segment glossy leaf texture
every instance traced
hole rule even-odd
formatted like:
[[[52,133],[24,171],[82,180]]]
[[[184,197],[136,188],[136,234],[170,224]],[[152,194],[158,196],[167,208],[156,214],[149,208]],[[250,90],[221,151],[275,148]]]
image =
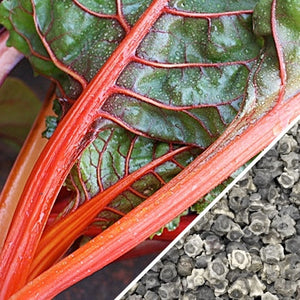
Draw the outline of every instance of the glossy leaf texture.
[[[230,13],[237,6],[232,2],[227,5],[226,9],[229,13],[224,15],[217,13],[210,17],[205,15],[196,17],[187,13],[181,14],[176,10],[163,14],[138,48],[133,62],[126,67],[118,81],[119,90],[107,100],[103,108],[103,114],[108,113],[113,120],[140,134],[166,141],[194,144],[204,148],[212,143],[232,120],[240,107],[251,63],[257,57],[261,44],[251,32],[251,14]],[[6,9],[3,24],[12,29],[10,42],[30,57],[34,65],[39,71],[55,78],[55,71],[59,68],[83,86],[94,76],[121,41],[150,2],[144,1],[106,1],[88,1],[87,3],[78,1],[32,1],[34,8],[30,7],[30,1],[3,1],[2,10]],[[239,5],[239,10],[253,9],[255,2],[242,1]],[[78,95],[78,90],[67,81],[66,94]],[[177,9],[193,3],[175,2],[170,5]],[[195,9],[205,13],[206,6],[197,5]],[[216,1],[216,6],[222,13],[221,1]],[[70,89],[75,89],[73,94]]]
[[[0,8],[0,21],[10,32],[10,37],[8,41],[8,46],[13,46],[25,55],[29,60],[33,66],[35,71],[44,75],[54,80],[62,86],[65,91],[64,95],[72,98],[77,97],[81,88],[79,84],[71,77],[55,66],[41,41],[35,28],[32,16],[32,9],[30,1],[2,1]]]
[[[90,145],[74,168],[77,173],[76,177],[71,171],[69,182],[73,183],[73,189],[80,194],[74,201],[78,204],[91,197],[126,175],[126,153],[120,154],[120,149],[131,143],[129,130],[136,135],[146,137],[145,147],[151,148],[154,138],[159,146],[160,141],[182,144],[196,145],[203,150],[219,137],[240,109],[250,68],[258,55],[262,41],[257,39],[251,32],[251,16],[248,12],[244,14],[237,13],[231,14],[196,17],[166,13],[160,18],[140,45],[132,62],[124,69],[115,86],[115,92],[105,103],[99,111],[99,116],[109,119],[127,129],[118,132],[117,137],[95,155],[94,145],[104,142],[101,135]],[[43,21],[44,15],[38,12],[53,10],[44,2],[35,12],[44,42],[57,60],[56,64],[64,64],[80,75],[83,81],[89,81],[114,48],[108,48],[108,40],[116,46],[122,31],[126,32],[133,23],[129,16],[138,14],[129,10],[130,5],[125,1],[122,5],[122,12],[118,14],[120,3],[101,3],[89,2],[85,5],[80,2],[58,4],[67,6],[70,16],[58,17],[57,25],[60,29],[55,30],[55,13],[51,14],[51,19]],[[66,25],[63,29],[61,24],[69,24],[68,20],[78,15],[86,14],[96,22],[110,25],[101,26],[101,31],[91,32],[91,36],[102,36],[90,46],[93,38],[82,39],[84,24],[71,29]],[[125,204],[132,208],[142,201],[141,197],[130,193],[125,196],[120,196],[115,202],[115,206],[123,205],[123,213],[128,211]],[[147,184],[158,189],[157,178],[147,176]],[[97,128],[107,127],[107,121],[97,123]],[[131,159],[129,166],[139,163],[139,158]],[[62,38],[54,39],[57,30]],[[94,28],[93,23],[85,28]],[[138,8],[145,7],[145,1]],[[104,184],[109,179],[112,183]],[[251,6],[247,3],[245,10]],[[160,147],[165,147],[163,142]]]
[[[273,41],[268,40],[266,47],[269,54],[258,73],[261,76],[257,76],[257,81],[256,85],[262,86],[259,96],[265,98],[267,94],[272,95],[270,92],[270,87],[267,86],[268,79],[275,83],[275,78],[278,77],[278,68],[281,83],[284,87],[284,94],[283,99],[285,101],[299,93],[300,66],[300,39],[300,4],[297,0],[279,1],[275,5],[271,0],[265,1],[259,3],[254,15],[255,25],[254,32],[259,35],[264,36],[273,36]],[[270,6],[272,8],[270,17],[268,14],[264,16],[258,11]],[[274,43],[275,45],[278,58],[273,53]],[[269,19],[271,23],[267,23]],[[268,78],[265,77],[269,73]],[[264,83],[262,79],[264,77]]]
[[[75,197],[71,199],[63,214],[58,219],[70,211],[74,211],[79,206],[115,184],[120,180],[126,177],[156,159],[164,156],[179,148],[176,145],[160,142],[130,133],[126,129],[114,124],[110,124],[109,127],[102,130],[97,137],[82,154],[80,158],[72,169],[65,183],[68,188],[76,192]],[[113,223],[139,204],[168,182],[182,170],[202,152],[198,147],[188,147],[187,149],[173,156],[165,162],[148,171],[139,179],[121,194],[117,197],[97,216],[95,220],[97,227],[104,229],[108,226]]]
[[[258,55],[260,42],[250,31],[251,25],[251,16],[246,14],[226,15],[221,17],[207,18],[184,16],[177,12],[163,14],[139,46],[133,61],[124,70],[117,82],[116,92],[105,103],[100,112],[105,117],[108,113],[112,120],[139,134],[160,140],[183,144],[190,144],[205,148],[218,138],[240,109],[249,72],[251,65]]]
[[[81,190],[81,199],[91,197],[127,174],[128,165],[120,160],[126,161],[126,153],[120,153],[120,148],[131,142],[132,134],[146,137],[149,148],[153,140],[198,146],[203,150],[219,137],[241,108],[247,87],[248,94],[252,86],[246,86],[250,74],[257,81],[267,68],[268,76],[276,82],[280,78],[273,75],[278,71],[275,48],[271,40],[267,42],[265,52],[260,52],[263,42],[257,36],[265,36],[268,32],[259,13],[257,18],[256,35],[252,32],[252,17],[250,13],[257,1],[240,2],[238,6],[234,1],[227,3],[226,7],[218,0],[214,6],[192,1],[171,1],[165,13],[160,17],[140,44],[131,62],[125,67],[114,88],[114,92],[99,110],[99,118],[112,120],[108,126],[106,121],[98,121],[98,131],[111,125],[115,132],[113,121],[126,129],[119,130],[116,139],[109,143],[95,155],[94,146],[104,141],[101,134],[85,152],[75,168],[80,173],[75,181],[75,189]],[[73,87],[79,82],[82,88],[89,82],[105,62],[150,3],[146,1],[137,1],[133,3],[129,1],[37,1],[4,1],[2,9],[6,8],[5,15],[5,25],[11,28],[11,43],[27,54],[38,71],[61,81],[62,87],[66,86],[65,95],[77,96],[82,89]],[[260,89],[267,88],[267,91],[261,91],[263,98],[266,92],[270,95],[277,92],[279,84],[265,86],[257,83]],[[94,165],[99,166],[99,171],[95,171]],[[261,64],[254,64],[261,59]],[[262,34],[260,27],[265,28]],[[110,180],[110,184],[104,183]]]
[[[222,1],[215,1],[214,5],[205,2],[191,1],[170,1],[169,5],[139,45],[130,62],[124,69],[113,88],[113,93],[98,110],[99,117],[96,130],[101,132],[96,139],[85,151],[71,172],[66,184],[77,192],[76,203],[71,202],[69,207],[73,205],[77,206],[128,174],[129,168],[140,163],[140,157],[131,158],[132,149],[121,150],[132,144],[132,140],[145,140],[143,147],[150,149],[155,144],[159,147],[177,147],[181,145],[192,145],[204,150],[219,137],[241,109],[245,107],[245,93],[249,93],[248,78],[256,71],[256,63],[262,56],[263,39],[252,31],[252,11],[258,1],[228,1],[225,6]],[[11,32],[10,43],[26,54],[38,71],[53,78],[60,83],[61,88],[58,96],[76,98],[132,28],[152,1],[20,1],[3,1],[1,9],[3,22]],[[152,176],[145,181],[155,187],[157,179]],[[112,134],[115,138],[105,141],[104,134]],[[145,163],[154,157],[150,150]],[[132,196],[136,204],[141,201],[140,197]],[[120,196],[119,203],[123,203],[124,196]],[[137,151],[143,153],[141,146]],[[116,130],[117,125],[123,127]],[[176,174],[173,169],[170,174]]]
[[[74,162],[86,147],[85,153],[75,165],[69,179],[78,195],[79,203],[90,197],[89,193],[99,193],[94,199],[130,177],[128,170],[139,163],[131,160],[132,156],[131,147],[135,148],[134,138],[148,140],[149,144],[166,145],[169,149],[187,145],[205,151],[176,177],[103,233],[107,243],[123,243],[113,233],[123,231],[128,234],[131,225],[139,234],[136,240],[126,241],[126,247],[130,247],[156,230],[158,225],[170,218],[171,213],[160,212],[162,217],[155,225],[146,213],[149,206],[152,217],[162,207],[171,206],[178,215],[201,194],[201,187],[196,185],[191,176],[202,174],[201,166],[205,166],[203,174],[207,176],[215,174],[206,167],[211,162],[218,162],[234,145],[232,139],[240,134],[247,141],[252,141],[248,134],[258,129],[251,124],[257,122],[265,126],[273,108],[299,94],[299,17],[299,4],[297,0],[231,1],[178,1],[156,0],[150,2],[140,1],[47,1],[35,0],[23,3],[5,0],[2,5],[4,20],[11,31],[15,25],[13,20],[17,9],[25,12],[35,37],[43,49],[44,57],[81,87],[75,90],[73,85],[64,92],[62,83],[60,92],[71,108],[61,121],[44,151],[35,170],[42,178],[34,190],[35,176],[31,176],[16,217],[15,228],[26,226],[19,249],[8,248],[2,256],[5,260],[8,256],[15,268],[21,264],[24,270],[21,282],[17,282],[18,275],[3,267],[8,277],[6,288],[13,292],[19,289],[25,281],[38,237],[29,236],[34,222],[36,230],[41,231],[50,208],[60,185]],[[21,219],[23,207],[32,212],[30,223]],[[93,253],[95,259],[102,250],[101,234],[93,241],[98,243],[98,250]],[[113,135],[115,128],[120,128],[115,144],[103,134]],[[51,165],[52,171],[46,183],[43,167]],[[178,193],[181,204],[168,192],[170,187]],[[74,254],[71,259],[80,253],[92,251],[87,245]],[[68,100],[81,92],[80,88],[85,89],[76,102]],[[13,244],[13,234],[8,235],[7,244]],[[245,149],[246,154],[242,156],[243,164],[250,155]],[[75,213],[90,203],[92,199],[82,204]],[[226,166],[226,176],[235,168]],[[26,34],[14,34],[25,41]],[[15,279],[14,286],[8,285],[11,278]],[[99,71],[88,85],[97,67]],[[100,257],[96,268],[103,266]],[[141,224],[135,224],[137,219],[145,221]],[[99,33],[94,25],[98,25],[102,29]],[[237,160],[238,149],[232,156]],[[97,62],[100,66],[91,65],[91,61]],[[193,200],[185,199],[186,195],[190,195]],[[68,97],[70,90],[77,91]],[[67,143],[61,139],[63,133]],[[148,180],[140,178],[142,184]],[[100,147],[93,151],[98,142]],[[65,14],[58,10],[65,8]],[[58,156],[51,156],[54,150]],[[186,183],[190,190],[181,184]],[[98,53],[106,58],[97,57]]]

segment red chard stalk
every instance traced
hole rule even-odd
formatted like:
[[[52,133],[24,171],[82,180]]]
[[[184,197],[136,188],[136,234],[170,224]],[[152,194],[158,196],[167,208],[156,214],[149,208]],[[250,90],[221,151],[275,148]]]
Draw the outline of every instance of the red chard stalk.
[[[0,22],[9,32],[8,46],[12,46],[27,57],[35,71],[51,79],[56,86],[53,92],[55,116],[48,117],[43,146],[35,141],[41,141],[41,130],[50,104],[44,106],[35,126],[40,129],[30,134],[2,192],[0,200],[0,217],[4,216],[0,223],[3,241],[0,256],[1,299],[49,299],[78,281],[115,260],[139,244],[182,213],[229,177],[235,171],[268,145],[285,128],[300,115],[300,5],[298,0],[243,0],[239,1],[139,0],[133,4],[120,0],[99,1],[69,0],[58,1],[42,0],[3,0],[0,5]],[[71,253],[67,251],[75,240],[87,234],[94,235],[91,240]],[[19,174],[24,184],[17,189]],[[24,171],[26,163],[31,171]]]

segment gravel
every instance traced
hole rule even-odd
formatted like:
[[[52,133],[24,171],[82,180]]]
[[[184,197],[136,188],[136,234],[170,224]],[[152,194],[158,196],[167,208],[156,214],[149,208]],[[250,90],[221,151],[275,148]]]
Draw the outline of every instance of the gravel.
[[[135,286],[123,299],[133,300],[138,299],[244,299],[254,300],[300,299],[300,173],[299,169],[300,153],[300,122],[299,122],[243,177],[231,190],[225,197],[221,200],[180,240],[176,244]]]

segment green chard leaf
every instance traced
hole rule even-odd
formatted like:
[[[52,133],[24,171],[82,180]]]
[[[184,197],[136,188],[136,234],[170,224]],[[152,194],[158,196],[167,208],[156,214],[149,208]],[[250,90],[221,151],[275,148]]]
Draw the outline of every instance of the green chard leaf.
[[[29,0],[23,1],[2,1],[0,8],[0,23],[4,25],[10,32],[10,37],[8,41],[8,46],[13,46],[25,55],[29,60],[37,73],[43,74],[57,82],[66,91],[64,95],[73,98],[78,96],[81,90],[80,84],[67,74],[55,66],[43,44],[36,30],[36,29],[32,14],[32,8]]]
[[[162,13],[124,65],[120,74],[104,103],[98,110],[99,120],[92,125],[90,143],[74,166],[64,185],[76,192],[76,198],[71,200],[68,209],[76,208],[139,168],[175,149],[186,146],[190,148],[143,176],[130,188],[117,197],[97,218],[97,223],[100,227],[105,228],[137,205],[171,179],[199,154],[217,140],[233,121],[251,114],[259,118],[275,105],[279,96],[285,101],[300,91],[300,21],[298,0],[273,0],[220,1],[171,0]],[[41,0],[28,1],[4,0],[0,6],[1,23],[9,29],[11,34],[9,43],[24,53],[37,71],[59,82],[61,97],[76,99],[82,90],[120,45],[152,2],[143,0],[106,1],[102,0],[63,0],[59,1]],[[211,193],[216,194],[221,187]],[[281,96],[282,86],[285,92]]]
[[[130,174],[154,160],[167,154],[178,148],[170,143],[164,143],[133,134],[121,127],[111,123],[108,128],[104,128],[97,137],[83,153],[81,157],[72,170],[66,182],[66,186],[77,193],[67,209],[74,209],[74,206],[78,206],[85,202]],[[191,147],[172,157],[172,158],[148,172],[114,200],[98,215],[96,225],[103,229],[117,220],[124,214],[128,212],[139,204],[156,191],[163,185],[169,181],[202,152],[199,148],[192,148]]]

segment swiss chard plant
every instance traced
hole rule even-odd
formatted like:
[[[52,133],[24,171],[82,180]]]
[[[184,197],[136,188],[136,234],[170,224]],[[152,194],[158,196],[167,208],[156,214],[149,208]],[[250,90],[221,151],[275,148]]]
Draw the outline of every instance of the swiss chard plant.
[[[2,46],[2,52],[12,54],[2,57],[1,65],[6,66],[19,59],[21,52],[27,57],[35,71],[51,79],[54,85],[2,191],[0,211],[1,253],[0,257],[1,299],[47,299],[113,261],[140,243],[195,203],[266,146],[290,123],[300,114],[300,2],[296,0],[216,0],[212,1],[184,0],[3,0],[0,6],[0,23],[9,31],[8,48]],[[67,250],[81,235],[94,237],[72,253]],[[49,116],[53,104],[55,115]],[[44,132],[45,119],[48,126]]]

